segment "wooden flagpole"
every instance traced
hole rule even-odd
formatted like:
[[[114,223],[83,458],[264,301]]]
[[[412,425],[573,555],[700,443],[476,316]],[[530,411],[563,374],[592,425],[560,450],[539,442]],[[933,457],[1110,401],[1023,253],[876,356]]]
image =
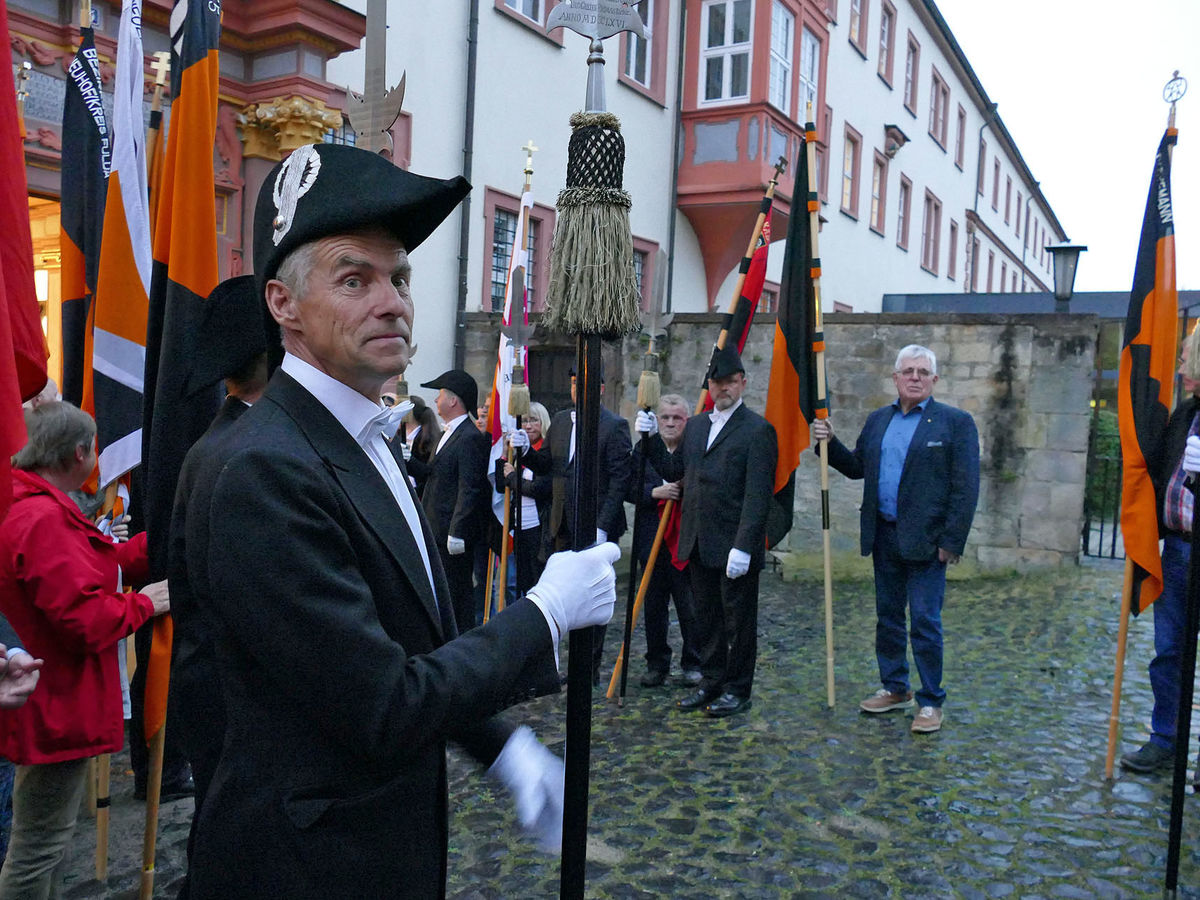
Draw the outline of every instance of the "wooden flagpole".
[[[825,377],[825,349],[821,305],[819,239],[819,204],[815,182],[817,138],[811,102],[807,105],[807,117],[805,141],[808,166],[808,178],[806,202],[810,223],[809,230],[810,236],[815,331],[813,342],[813,349],[816,357],[817,399],[815,414],[817,418],[827,418],[827,389]],[[819,441],[820,474],[822,505],[822,535],[823,543],[827,697],[827,706],[832,709],[835,705],[831,546],[829,488],[828,440]],[[798,189],[793,188],[792,215],[799,213],[801,200]]]
[[[676,501],[668,499],[660,513],[660,525],[645,565],[632,613],[632,624],[636,625],[660,550],[665,530],[665,523],[672,513]],[[744,258],[749,260],[755,251],[770,209],[779,178],[786,168],[786,159],[781,156],[775,167],[773,176],[765,190],[760,210]],[[719,333],[715,347],[719,350],[724,348],[728,339],[728,326],[737,308],[746,279],[746,273],[744,265],[736,281],[731,300],[727,309],[726,320]],[[621,676],[622,654],[618,654],[617,660],[606,696],[611,700],[615,695],[615,690]],[[695,407],[694,416],[703,412],[708,398],[707,379]]]

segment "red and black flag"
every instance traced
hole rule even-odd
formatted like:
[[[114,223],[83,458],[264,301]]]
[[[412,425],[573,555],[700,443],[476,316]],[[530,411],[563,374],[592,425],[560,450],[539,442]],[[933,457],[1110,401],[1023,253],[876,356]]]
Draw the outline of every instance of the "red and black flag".
[[[34,259],[30,232],[24,152],[11,66],[0,67],[0,218],[8,223],[0,234],[0,520],[11,505],[10,458],[27,443],[21,403],[40,391],[47,381],[47,350],[34,283]],[[8,34],[7,5],[0,3],[0,34]]]
[[[1177,130],[1168,127],[1158,147],[1141,232],[1119,366],[1118,399],[1120,440],[1123,462],[1121,528],[1128,559],[1134,564],[1134,583],[1138,601],[1130,605],[1135,614],[1147,608],[1162,592],[1157,503],[1145,453],[1163,434],[1172,404],[1178,333],[1178,307],[1175,272],[1175,253],[1170,180],[1171,150],[1177,140]]]
[[[791,529],[795,474],[801,453],[810,444],[809,425],[815,417],[827,415],[824,403],[818,403],[817,380],[817,351],[823,348],[823,337],[817,330],[818,316],[816,282],[820,272],[820,261],[813,256],[810,213],[819,207],[815,189],[810,183],[807,144],[816,139],[815,126],[808,122],[805,144],[801,146],[795,178],[783,268],[765,415],[776,429],[779,450],[774,488],[776,502],[768,520],[768,544],[773,547]]]
[[[771,237],[770,216],[773,197],[767,196],[762,199],[761,214],[765,216],[762,229],[752,254],[743,258],[739,267],[739,273],[745,276],[739,296],[732,312],[725,313],[723,328],[727,332],[726,345],[735,347],[740,355],[744,348],[760,302],[765,280],[768,254]],[[714,401],[705,390],[703,411],[712,411]],[[712,368],[710,364],[703,387],[707,387],[707,374]],[[718,351],[714,345],[713,356]]]
[[[62,392],[64,399],[76,405],[82,405],[85,385],[91,371],[90,314],[98,271],[106,192],[106,180],[111,166],[111,135],[103,105],[99,64],[92,27],[80,28],[81,42],[67,72],[63,117],[61,171],[61,274],[63,377]]]

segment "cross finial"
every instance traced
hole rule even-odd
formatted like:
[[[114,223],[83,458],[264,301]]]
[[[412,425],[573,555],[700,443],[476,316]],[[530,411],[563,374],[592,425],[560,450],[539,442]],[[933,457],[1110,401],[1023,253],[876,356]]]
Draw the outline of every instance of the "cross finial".
[[[520,148],[525,151],[527,155],[526,165],[524,171],[527,176],[533,174],[533,153],[540,149],[534,145],[532,139],[529,139],[526,144]]]
[[[151,66],[155,74],[156,86],[160,87],[164,85],[170,69],[170,51],[159,51],[154,54],[154,61]]]

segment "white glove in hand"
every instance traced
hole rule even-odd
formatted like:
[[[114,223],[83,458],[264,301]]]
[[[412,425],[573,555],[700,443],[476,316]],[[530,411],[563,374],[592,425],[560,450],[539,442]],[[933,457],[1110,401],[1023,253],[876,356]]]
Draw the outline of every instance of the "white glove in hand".
[[[124,542],[128,541],[130,536],[129,521],[130,517],[127,515],[123,515],[113,520],[111,535],[115,542]]]
[[[406,442],[401,445],[402,456],[405,462],[410,461],[412,456],[412,450],[409,443]]]
[[[588,626],[607,624],[611,619],[616,598],[614,564],[620,557],[620,548],[615,544],[606,542],[583,551],[565,551],[553,554],[549,559],[540,580],[528,591],[528,598],[537,605],[550,624],[556,647],[558,640],[569,631]]]
[[[602,544],[608,541],[607,533],[604,529],[598,528],[596,530],[596,544]]]
[[[1182,464],[1182,469],[1189,474],[1193,474],[1200,473],[1200,436],[1193,435],[1187,438]]]
[[[530,444],[528,434],[522,429],[517,429],[509,434],[509,442],[512,447],[523,452],[528,450]]]
[[[517,819],[523,831],[545,852],[558,853],[561,849],[562,825],[564,802],[564,763],[540,743],[528,727],[522,726],[513,733],[489,770],[489,774],[504,784],[513,796]]]
[[[748,572],[751,558],[749,554],[736,548],[731,548],[728,556],[726,572],[726,576],[731,579],[736,579],[744,575]]]
[[[462,555],[465,551],[465,540],[451,535],[447,537],[447,547],[448,553],[452,556]]]
[[[656,415],[652,412],[644,410],[640,410],[637,414],[635,422],[635,430],[640,433],[645,435],[651,437],[658,433],[658,428]]]

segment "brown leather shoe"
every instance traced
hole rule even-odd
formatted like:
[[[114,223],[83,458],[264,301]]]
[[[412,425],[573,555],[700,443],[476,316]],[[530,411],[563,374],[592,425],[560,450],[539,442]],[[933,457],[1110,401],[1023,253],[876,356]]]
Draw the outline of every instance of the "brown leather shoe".
[[[914,704],[913,695],[911,691],[900,693],[894,693],[885,689],[881,689],[860,703],[860,709],[865,712],[872,713],[882,713],[897,709],[904,709],[911,708]]]
[[[932,733],[941,729],[943,718],[943,713],[941,707],[922,706],[913,720],[911,727],[912,733]]]

